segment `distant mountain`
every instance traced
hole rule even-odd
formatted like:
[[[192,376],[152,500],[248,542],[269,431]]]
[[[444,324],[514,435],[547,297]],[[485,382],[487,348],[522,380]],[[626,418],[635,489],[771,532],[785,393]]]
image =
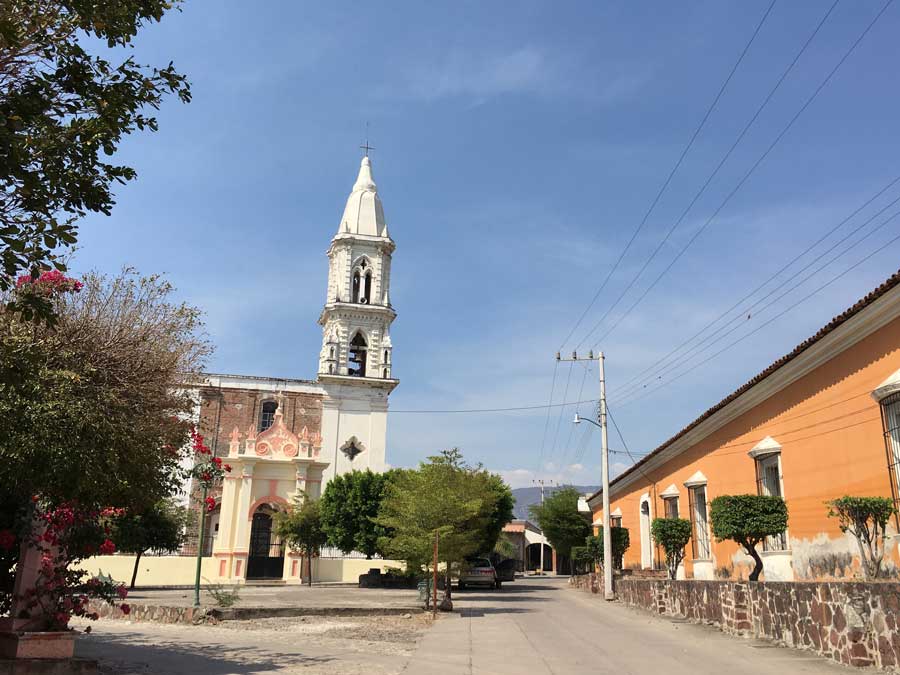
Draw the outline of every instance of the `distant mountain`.
[[[539,504],[541,499],[541,492],[540,487],[525,487],[523,488],[512,489],[512,493],[516,501],[516,505],[514,511],[515,515],[515,519],[527,520],[531,519],[529,511],[529,506],[533,504]],[[577,486],[572,486],[582,494],[595,492],[600,488],[597,486]],[[551,488],[545,487],[544,492],[545,500],[554,490],[561,489],[556,487]]]

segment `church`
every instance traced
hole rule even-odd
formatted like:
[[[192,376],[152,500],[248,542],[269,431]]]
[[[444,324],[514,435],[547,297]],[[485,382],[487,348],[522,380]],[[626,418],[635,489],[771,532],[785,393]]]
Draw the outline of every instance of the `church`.
[[[399,381],[392,376],[392,348],[390,327],[396,315],[389,298],[391,263],[395,245],[389,233],[367,148],[327,255],[329,261],[326,297],[319,321],[323,332],[316,379],[307,380],[208,373],[198,385],[195,422],[212,450],[233,468],[215,498],[216,506],[205,514],[205,536],[184,553],[196,553],[196,545],[214,559],[211,571],[216,580],[238,583],[256,579],[300,580],[301,559],[285,549],[273,534],[273,515],[286,507],[300,490],[315,499],[331,477],[355,470],[384,471],[388,397]]]

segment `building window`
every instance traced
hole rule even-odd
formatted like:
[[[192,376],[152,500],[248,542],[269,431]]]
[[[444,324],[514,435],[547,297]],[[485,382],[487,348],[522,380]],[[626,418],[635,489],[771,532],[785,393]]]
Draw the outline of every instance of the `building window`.
[[[354,272],[352,279],[352,303],[358,303],[360,298],[361,282],[361,277],[358,270]]]
[[[350,344],[348,363],[348,375],[359,377],[366,377],[367,343],[362,333],[357,332]]]
[[[272,426],[277,408],[277,402],[273,401],[265,401],[262,405],[259,420],[259,432],[265,431],[267,429]]]
[[[692,525],[692,551],[694,559],[711,559],[706,488],[705,484],[688,488],[690,513]]]
[[[364,290],[364,296],[360,302],[367,303],[371,303],[372,274],[370,272],[365,275]]]
[[[900,393],[895,393],[881,400],[882,419],[887,453],[887,457],[893,496],[896,505],[900,499]]]
[[[668,497],[663,498],[665,518],[674,519],[679,517],[679,509],[678,496]]]
[[[782,480],[781,471],[780,453],[755,457],[757,481],[757,490],[759,495],[783,497],[781,485]],[[767,537],[763,543],[763,551],[782,551],[787,549],[787,542],[786,531],[778,535]]]

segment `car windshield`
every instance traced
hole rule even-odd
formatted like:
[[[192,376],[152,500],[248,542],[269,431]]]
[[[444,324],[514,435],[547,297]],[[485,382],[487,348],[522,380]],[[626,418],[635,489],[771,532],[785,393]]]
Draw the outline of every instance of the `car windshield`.
[[[468,561],[470,566],[474,568],[481,567],[490,567],[492,566],[489,560],[482,558],[480,559],[472,559]]]

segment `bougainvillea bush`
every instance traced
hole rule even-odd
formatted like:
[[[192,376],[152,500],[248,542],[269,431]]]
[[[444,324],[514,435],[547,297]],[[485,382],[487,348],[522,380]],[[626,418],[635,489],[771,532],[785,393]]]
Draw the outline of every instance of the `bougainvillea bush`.
[[[89,600],[100,599],[119,606],[124,613],[130,613],[129,605],[120,602],[127,597],[127,587],[108,578],[94,577],[76,568],[78,562],[93,555],[114,553],[115,547],[110,538],[110,519],[122,515],[122,509],[85,509],[72,502],[53,507],[41,502],[40,497],[34,496],[29,510],[31,527],[23,527],[20,533],[8,528],[0,530],[0,548],[6,554],[17,555],[23,544],[40,554],[40,570],[36,586],[24,589],[15,618],[28,621],[20,629],[35,631],[54,631],[65,630],[71,617],[75,616],[96,619],[97,615],[89,611]],[[9,613],[13,598],[10,592],[0,597],[0,612]]]
[[[159,276],[141,277],[128,268],[114,278],[92,273],[78,280],[51,271],[21,279],[0,306],[0,507],[1,543],[33,542],[41,515],[65,507],[75,509],[80,530],[97,514],[93,527],[100,527],[101,512],[109,507],[141,511],[179,491],[185,479],[183,467],[188,452],[194,399],[185,382],[198,378],[211,347],[203,336],[199,310],[172,300],[172,287]],[[13,309],[17,294],[35,294],[52,304],[54,322],[33,321]],[[8,605],[17,544],[0,550],[0,595]],[[72,564],[88,553],[69,543],[66,535],[52,569],[72,569]],[[83,589],[82,581],[58,572],[52,578],[66,589]],[[102,541],[91,544],[99,551]]]

